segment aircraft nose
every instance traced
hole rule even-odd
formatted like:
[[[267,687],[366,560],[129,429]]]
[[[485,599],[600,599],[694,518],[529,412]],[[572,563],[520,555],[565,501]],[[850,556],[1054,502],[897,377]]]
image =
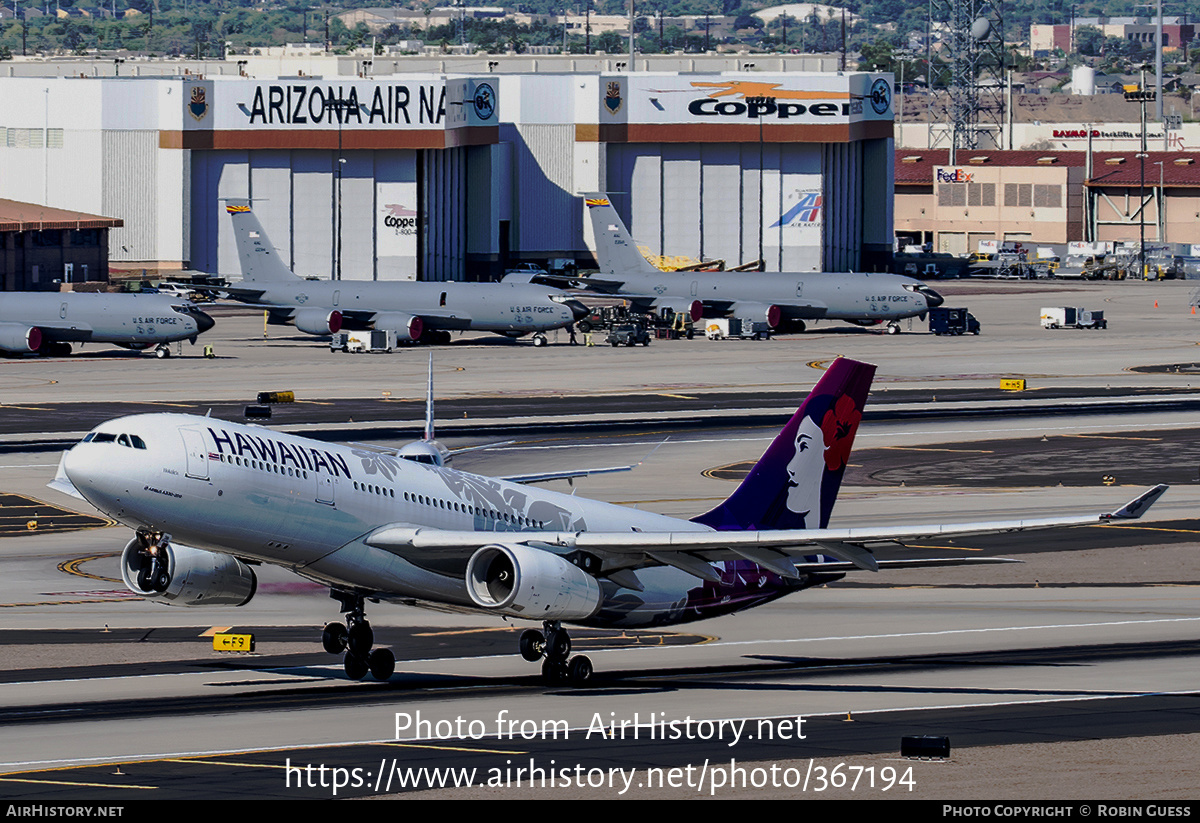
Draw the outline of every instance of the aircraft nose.
[[[575,321],[582,320],[590,314],[590,310],[579,300],[571,299],[563,302],[570,310]]]
[[[198,333],[202,334],[212,329],[215,325],[215,321],[211,316],[204,312],[197,309],[190,313],[195,317],[198,327]]]
[[[105,462],[105,456],[97,453],[96,449],[82,448],[78,445],[65,452],[62,461],[62,469],[72,486],[87,499],[95,504],[98,487],[104,474],[100,471]]]
[[[935,308],[942,305],[945,301],[943,297],[935,291],[924,286],[921,290],[925,297],[929,308]]]

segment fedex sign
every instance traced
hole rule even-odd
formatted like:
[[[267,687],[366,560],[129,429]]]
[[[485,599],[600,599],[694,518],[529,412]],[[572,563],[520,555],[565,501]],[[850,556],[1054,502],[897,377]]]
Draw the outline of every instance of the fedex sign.
[[[971,181],[973,175],[961,168],[952,170],[942,169],[938,168],[936,173],[938,182],[949,183],[966,183]]]

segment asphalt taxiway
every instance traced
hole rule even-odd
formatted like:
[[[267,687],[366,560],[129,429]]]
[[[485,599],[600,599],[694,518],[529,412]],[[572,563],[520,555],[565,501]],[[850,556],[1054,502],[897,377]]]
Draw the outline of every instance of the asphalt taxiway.
[[[591,769],[694,768],[722,763],[784,764],[831,756],[860,765],[897,749],[900,734],[947,733],[956,747],[1199,733],[1200,699],[1192,690],[1200,629],[1196,435],[1188,372],[1142,367],[1193,363],[1200,334],[1186,283],[1124,283],[1021,290],[1002,284],[937,286],[981,318],[983,336],[950,339],[839,328],[764,342],[657,341],[644,351],[552,345],[543,350],[497,340],[459,341],[434,353],[441,435],[454,445],[486,439],[491,420],[521,426],[518,442],[461,458],[462,468],[496,473],[645,461],[633,472],[577,481],[578,493],[684,517],[704,510],[732,491],[740,463],[757,456],[830,358],[842,354],[880,364],[872,401],[878,408],[915,408],[914,415],[865,421],[833,524],[942,522],[1044,516],[1115,508],[1153,482],[1175,483],[1144,523],[1082,529],[1051,538],[1001,536],[928,547],[931,552],[1019,557],[1021,564],[859,576],[728,618],[627,635],[577,633],[599,673],[591,690],[547,687],[515,653],[515,627],[492,618],[373,605],[367,611],[381,641],[397,648],[397,673],[389,683],[349,683],[316,638],[337,607],[322,589],[266,568],[260,593],[248,607],[198,612],[140,603],[117,583],[115,558],[129,532],[119,527],[0,537],[1,705],[0,794],[7,798],[329,797],[331,786],[289,784],[289,763],[371,772],[371,778],[337,796],[379,794],[381,772],[430,765],[498,770],[528,761]],[[44,488],[57,463],[52,452],[22,450],[22,443],[50,434],[67,438],[88,430],[100,403],[157,403],[173,410],[236,409],[262,390],[295,389],[302,402],[295,428],[355,432],[367,421],[381,443],[419,426],[427,356],[422,350],[350,358],[301,339],[261,338],[261,319],[240,310],[219,317],[216,360],[92,355],[64,360],[0,362],[6,453],[0,455],[0,490],[69,508],[80,504]],[[396,734],[396,715],[419,712],[430,722],[562,721],[568,738]],[[1041,304],[1104,307],[1109,330],[1043,332],[1035,322]],[[599,720],[632,722],[652,715],[676,726],[691,717],[695,734],[655,741],[586,732]],[[253,656],[218,655],[204,634],[214,626],[254,629],[259,644]],[[1058,405],[1062,400],[1114,400],[1140,392],[1123,410]],[[998,378],[1024,376],[1030,389],[1019,397],[998,394]],[[1129,761],[1126,797],[1146,786],[1144,763]],[[1027,401],[1051,404],[1019,415],[986,411]],[[725,737],[698,735],[699,723],[725,720]],[[798,715],[807,718],[804,739],[779,724]],[[756,731],[731,743],[728,730],[742,719]],[[973,403],[979,412],[923,415]],[[1178,405],[1154,407],[1148,400],[1166,395]],[[765,788],[754,796],[788,796],[788,790]]]

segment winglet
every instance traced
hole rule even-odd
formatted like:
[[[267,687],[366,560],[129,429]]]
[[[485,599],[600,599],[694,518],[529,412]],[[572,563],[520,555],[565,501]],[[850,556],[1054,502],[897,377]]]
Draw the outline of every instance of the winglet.
[[[1138,519],[1148,510],[1170,486],[1163,484],[1159,484],[1134,499],[1121,508],[1113,512],[1101,515],[1100,520],[1127,519]]]

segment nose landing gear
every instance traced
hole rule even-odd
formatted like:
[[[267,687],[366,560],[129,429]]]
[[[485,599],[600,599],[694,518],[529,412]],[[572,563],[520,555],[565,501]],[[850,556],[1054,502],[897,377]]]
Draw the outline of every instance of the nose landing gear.
[[[395,655],[387,648],[373,649],[373,632],[365,616],[364,599],[359,595],[331,590],[331,597],[339,601],[347,618],[347,625],[335,622],[327,624],[323,632],[322,641],[325,651],[334,655],[340,654],[345,650],[344,667],[347,677],[353,680],[361,680],[369,671],[374,678],[381,681],[387,681],[395,671]]]
[[[590,660],[586,656],[580,655],[570,659],[571,643],[568,632],[562,628],[559,621],[545,621],[542,633],[532,629],[522,632],[519,641],[520,656],[531,663],[543,658],[542,675],[548,684],[566,683],[579,686],[588,682],[593,674],[593,668]]]

